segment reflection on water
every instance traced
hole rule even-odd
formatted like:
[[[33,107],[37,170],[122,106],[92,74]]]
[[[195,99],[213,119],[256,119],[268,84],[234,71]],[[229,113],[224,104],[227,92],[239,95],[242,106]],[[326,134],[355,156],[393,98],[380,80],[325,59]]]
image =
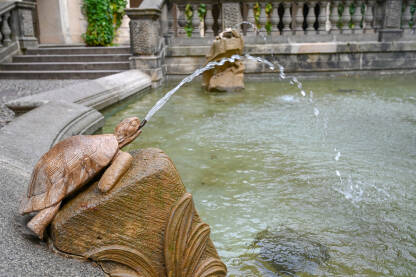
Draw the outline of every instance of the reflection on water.
[[[389,78],[383,80],[351,78],[326,81],[303,81],[306,97],[301,96],[298,88],[286,82],[248,82],[243,93],[205,94],[197,81],[184,87],[157,113],[143,130],[143,135],[126,149],[156,147],[163,149],[174,161],[188,190],[192,193],[200,215],[211,226],[213,239],[221,256],[228,266],[230,276],[276,276],[279,269],[261,261],[260,250],[252,247],[259,233],[265,230],[293,230],[293,234],[308,234],[327,249],[328,259],[314,265],[314,270],[297,272],[298,276],[328,275],[411,276],[416,272],[416,191],[414,183],[416,179],[416,81],[403,78]],[[110,133],[120,120],[129,116],[143,116],[174,83],[127,104],[122,111],[117,107],[109,111],[104,131]],[[276,252],[288,243],[276,244]],[[294,259],[289,254],[285,257],[282,250],[282,259]],[[299,246],[306,242],[299,238]]]

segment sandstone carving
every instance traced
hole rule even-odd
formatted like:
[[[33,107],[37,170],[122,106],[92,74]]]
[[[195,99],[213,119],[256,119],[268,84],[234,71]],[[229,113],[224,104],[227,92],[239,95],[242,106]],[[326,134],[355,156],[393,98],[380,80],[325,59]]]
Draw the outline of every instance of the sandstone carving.
[[[131,142],[139,136],[141,132],[139,129],[140,120],[134,117],[123,120],[115,129],[115,134],[96,135],[88,136],[74,136],[66,139],[57,144],[41,157],[34,168],[26,197],[21,201],[20,212],[23,214],[38,211],[38,214],[26,225],[42,240],[44,231],[57,213],[62,202],[66,196],[74,193],[87,183],[103,169],[110,165],[103,174],[98,184],[98,189],[102,192],[108,192],[118,180],[127,170],[132,162],[132,158],[130,154],[121,151],[120,149]]]
[[[202,222],[194,206],[191,194],[187,193],[179,175],[169,157],[157,148],[132,151],[133,161],[129,169],[107,194],[101,194],[97,181],[65,204],[51,223],[51,239],[55,248],[64,253],[86,258],[96,261],[106,273],[112,276],[135,277],[139,276],[152,277],[225,277],[227,271],[225,266],[221,261],[212,242],[209,237],[210,229],[208,225]]]
[[[233,63],[226,62],[223,66],[218,66],[203,73],[203,86],[209,91],[234,91],[244,89],[244,72],[245,68],[242,62],[238,60]],[[228,58],[235,54],[241,55],[244,47],[244,43],[240,34],[234,30],[228,29],[218,35],[214,41],[207,56],[207,62],[218,61],[224,58]]]

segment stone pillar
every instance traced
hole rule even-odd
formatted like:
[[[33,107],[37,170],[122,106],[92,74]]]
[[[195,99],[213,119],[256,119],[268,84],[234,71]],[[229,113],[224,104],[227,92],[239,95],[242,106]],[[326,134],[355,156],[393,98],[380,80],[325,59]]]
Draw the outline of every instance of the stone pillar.
[[[17,32],[17,40],[19,41],[20,47],[24,49],[27,48],[34,48],[38,46],[38,42],[35,36],[35,32],[33,18],[33,11],[36,7],[36,3],[27,1],[22,1],[20,2],[16,2],[16,11],[14,16],[16,16],[18,20],[14,20],[15,24],[14,28]]]
[[[227,28],[231,28],[233,27],[239,31],[241,31],[240,26],[235,26],[238,24],[242,22],[243,20],[240,8],[240,3],[238,2],[223,2],[222,5],[222,27],[224,31]]]
[[[165,75],[164,60],[164,44],[161,32],[161,9],[156,9],[131,8],[126,10],[126,14],[130,19],[129,28],[130,26],[130,34],[131,50],[133,55],[130,59],[131,63],[131,68],[139,69],[148,74],[151,78],[154,86],[159,85],[163,80]]]
[[[402,34],[401,24],[402,6],[402,0],[386,0],[384,6],[384,19],[382,23],[382,27],[379,31],[380,36],[379,39],[381,41],[392,41],[396,40],[400,38]]]

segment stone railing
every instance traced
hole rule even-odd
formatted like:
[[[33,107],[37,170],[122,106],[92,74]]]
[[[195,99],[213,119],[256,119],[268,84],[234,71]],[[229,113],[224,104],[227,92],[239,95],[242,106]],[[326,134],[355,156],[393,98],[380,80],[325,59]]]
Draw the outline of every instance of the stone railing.
[[[32,2],[22,1],[7,1],[0,3],[0,61],[6,60],[14,54],[20,49],[31,48],[37,46],[37,40],[35,37],[33,21],[33,10],[36,6],[36,4]]]
[[[414,0],[399,1],[395,0],[296,0],[276,0],[258,1],[254,0],[238,1],[225,0],[207,1],[171,0],[168,6],[168,34],[175,38],[188,38],[193,39],[203,37],[211,37],[215,35],[226,27],[238,27],[247,38],[259,35],[269,42],[286,42],[369,41],[379,40],[384,36],[379,33],[383,29],[389,29],[387,33],[414,33]],[[206,13],[197,13],[202,8]],[[239,26],[243,21],[248,23]],[[399,26],[396,25],[399,19]]]

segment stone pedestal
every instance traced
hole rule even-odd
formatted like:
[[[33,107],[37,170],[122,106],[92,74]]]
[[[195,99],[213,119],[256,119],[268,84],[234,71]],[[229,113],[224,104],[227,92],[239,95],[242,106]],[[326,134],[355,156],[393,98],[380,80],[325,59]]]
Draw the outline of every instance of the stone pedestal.
[[[401,29],[402,7],[402,0],[388,0],[385,2],[383,26],[379,31],[380,41],[394,41],[400,39],[402,35],[403,30]]]
[[[56,249],[67,254],[91,259],[99,263],[105,272],[112,276],[147,276],[151,277],[190,276],[211,276],[226,277],[226,266],[221,262],[209,236],[210,232],[209,226],[202,222],[194,206],[192,197],[186,190],[174,165],[167,155],[158,149],[146,149],[132,152],[133,164],[127,172],[108,193],[104,194],[98,190],[96,182],[64,205],[51,224],[51,238]]]
[[[38,42],[35,36],[34,24],[33,19],[33,11],[36,7],[36,3],[25,1],[20,2],[16,2],[16,7],[17,7],[16,11],[13,16],[17,17],[14,21],[16,25],[12,27],[17,31],[17,38],[19,42],[21,48],[25,49],[28,48],[34,48],[38,46]]]
[[[130,38],[133,57],[131,57],[131,68],[135,69],[139,69],[151,76],[153,83],[157,85],[163,80],[165,71],[163,67],[164,61],[164,43],[161,34],[161,24],[160,20],[161,14],[161,9],[149,8],[144,7],[142,8],[136,8],[126,9],[126,13],[130,20],[129,26],[130,28]]]

